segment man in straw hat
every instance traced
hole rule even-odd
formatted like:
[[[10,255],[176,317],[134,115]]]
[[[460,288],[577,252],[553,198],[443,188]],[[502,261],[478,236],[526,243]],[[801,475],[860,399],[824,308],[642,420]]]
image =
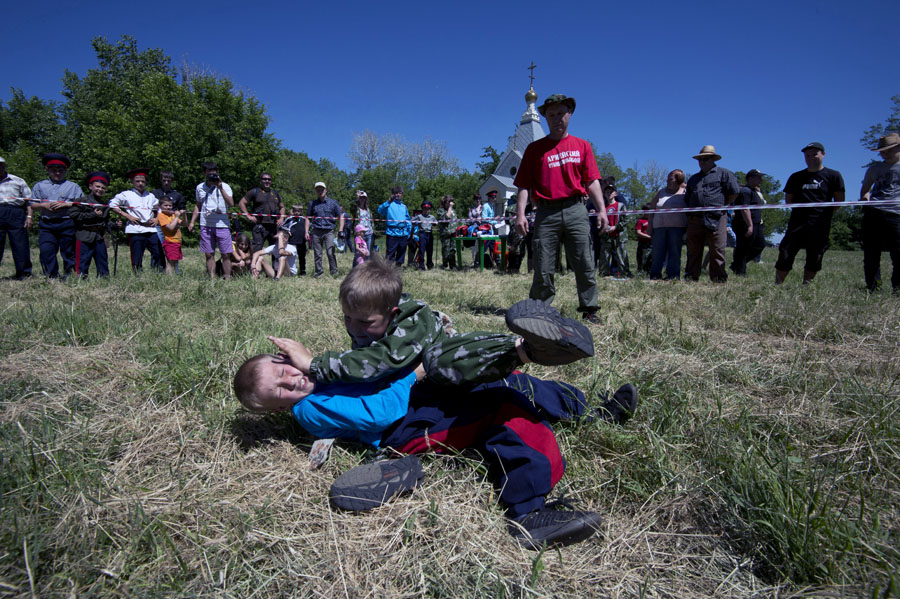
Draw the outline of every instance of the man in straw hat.
[[[727,219],[725,210],[712,210],[703,212],[689,213],[686,234],[686,276],[695,281],[699,281],[704,245],[708,245],[710,254],[709,267],[709,277],[714,282],[723,283],[727,281],[727,274],[725,268],[725,250],[727,242]],[[736,177],[730,170],[717,166],[716,162],[722,158],[716,151],[714,145],[704,145],[698,154],[692,157],[698,161],[700,171],[690,177],[687,183],[685,202],[688,207],[722,208],[733,203],[740,190]]]
[[[863,209],[862,230],[864,257],[864,274],[867,287],[870,291],[874,291],[880,283],[879,268],[882,250],[887,250],[891,258],[893,269],[891,282],[894,294],[900,293],[900,135],[892,133],[880,138],[878,147],[871,149],[879,153],[884,160],[869,167],[864,177],[861,190],[860,201],[877,200],[895,200],[897,204],[867,207]]]
[[[555,295],[554,276],[560,244],[565,244],[567,257],[575,272],[579,308],[583,319],[595,324],[599,323],[596,285],[591,246],[590,222],[583,198],[588,194],[597,211],[597,228],[603,231],[607,230],[608,222],[600,182],[601,177],[590,143],[568,134],[569,120],[575,109],[575,99],[561,94],[553,94],[537,110],[547,118],[550,134],[531,143],[526,149],[514,182],[518,190],[517,198],[516,231],[524,237],[530,227],[524,211],[530,198],[537,209],[534,224],[534,276],[529,298],[552,303]]]
[[[806,249],[806,262],[804,268],[803,284],[811,282],[821,268],[823,256],[828,245],[832,216],[836,208],[798,208],[791,211],[787,230],[779,246],[779,255],[775,265],[776,272],[775,284],[781,284],[787,276],[800,249]],[[825,146],[818,142],[812,142],[801,148],[808,168],[791,174],[785,186],[785,203],[812,203],[843,202],[845,198],[845,188],[842,176],[838,171],[824,167]]]

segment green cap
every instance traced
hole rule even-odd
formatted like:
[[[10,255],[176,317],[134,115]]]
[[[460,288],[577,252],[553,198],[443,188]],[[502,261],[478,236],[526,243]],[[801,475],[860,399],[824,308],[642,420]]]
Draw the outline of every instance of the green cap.
[[[574,99],[562,94],[553,94],[547,98],[544,102],[538,109],[541,115],[545,116],[545,112],[551,105],[563,103],[568,107],[570,112],[574,113],[576,104]]]

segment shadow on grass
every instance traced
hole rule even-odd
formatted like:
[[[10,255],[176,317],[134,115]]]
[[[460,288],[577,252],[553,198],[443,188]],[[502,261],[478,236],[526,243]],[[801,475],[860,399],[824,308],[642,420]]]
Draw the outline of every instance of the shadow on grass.
[[[279,441],[286,441],[299,446],[309,448],[316,439],[308,433],[295,421],[283,415],[275,414],[258,415],[245,413],[238,413],[232,418],[229,426],[241,449],[246,451]]]

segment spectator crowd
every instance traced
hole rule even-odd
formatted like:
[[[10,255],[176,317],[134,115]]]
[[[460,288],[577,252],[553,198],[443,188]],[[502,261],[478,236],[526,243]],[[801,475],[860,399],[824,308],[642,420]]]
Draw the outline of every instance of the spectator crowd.
[[[731,171],[716,164],[723,157],[709,144],[693,156],[699,168],[692,176],[677,168],[668,174],[665,186],[637,210],[629,209],[613,178],[600,175],[588,143],[567,133],[576,101],[560,94],[550,96],[539,109],[547,119],[551,134],[528,147],[514,183],[519,193],[498,201],[498,189],[489,190],[486,199],[476,192],[469,212],[457,215],[455,199],[450,194],[409,209],[399,185],[384,202],[370,208],[367,191],[357,190],[351,217],[329,194],[325,181],[315,182],[315,198],[305,210],[300,203],[287,208],[269,173],[260,173],[259,184],[235,202],[232,187],[224,181],[215,162],[203,163],[203,181],[195,186],[192,207],[175,187],[172,171],[159,171],[159,187],[148,191],[149,168],[136,168],[126,173],[132,187],[106,199],[111,176],[103,171],[91,171],[80,185],[66,178],[71,159],[57,152],[41,157],[48,176],[32,186],[8,171],[6,161],[0,157],[0,263],[8,241],[17,280],[33,275],[28,231],[36,226],[41,271],[47,278],[88,277],[92,263],[97,277],[110,276],[108,248],[116,237],[127,240],[131,269],[140,273],[147,252],[151,269],[176,275],[182,256],[182,231],[197,232],[208,275],[227,278],[238,274],[279,279],[287,274],[305,276],[307,248],[312,248],[315,278],[323,275],[325,257],[331,277],[338,274],[336,252],[352,252],[354,267],[382,249],[375,243],[376,225],[384,232],[384,255],[389,262],[423,270],[461,268],[467,263],[508,273],[535,272],[531,298],[551,302],[554,295],[553,274],[565,268],[576,272],[580,310],[588,321],[597,309],[595,275],[622,278],[636,274],[653,279],[699,279],[703,270],[714,283],[727,282],[725,247],[732,246],[731,274],[744,277],[748,264],[758,260],[766,244],[762,172],[750,168],[742,185]],[[805,250],[802,281],[809,284],[823,267],[833,213],[846,196],[842,174],[825,166],[825,145],[815,141],[801,148],[806,167],[790,175],[784,188],[786,204],[815,204],[793,209],[775,263],[774,283],[784,283],[800,250]],[[900,134],[884,135],[873,150],[883,158],[865,171],[859,201],[881,201],[876,205],[863,205],[862,236],[865,286],[872,292],[881,286],[880,253],[889,252],[893,266],[891,289],[900,292]],[[635,241],[634,272],[629,257],[629,236]],[[566,248],[564,266],[559,248]],[[472,248],[464,257],[459,247]]]

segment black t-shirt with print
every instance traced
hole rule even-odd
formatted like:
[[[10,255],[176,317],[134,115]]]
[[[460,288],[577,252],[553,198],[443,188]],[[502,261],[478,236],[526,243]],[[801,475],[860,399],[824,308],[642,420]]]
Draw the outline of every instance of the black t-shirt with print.
[[[824,203],[833,201],[835,193],[845,191],[844,181],[841,174],[837,171],[823,166],[821,171],[811,172],[805,169],[792,174],[785,185],[784,192],[792,196],[791,203],[809,203],[813,202]],[[790,226],[810,225],[830,225],[832,214],[832,208],[800,208],[792,210],[789,223]]]

